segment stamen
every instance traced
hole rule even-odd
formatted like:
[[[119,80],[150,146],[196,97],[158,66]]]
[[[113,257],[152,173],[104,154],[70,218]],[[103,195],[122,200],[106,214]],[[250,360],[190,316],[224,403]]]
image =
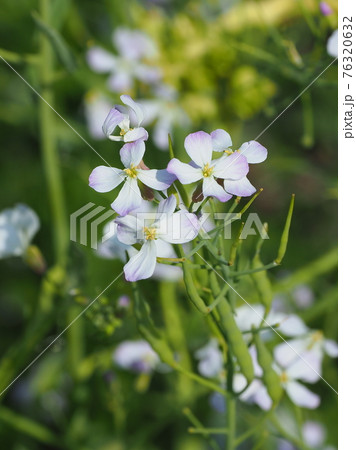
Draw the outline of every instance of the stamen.
[[[124,171],[128,176],[132,178],[136,178],[137,177],[137,173],[136,166],[135,168],[132,164],[130,168],[128,168],[124,169]]]
[[[144,232],[146,241],[147,240],[155,240],[156,238],[156,228],[144,227]]]
[[[213,171],[213,167],[210,167],[208,163],[206,164],[205,164],[202,170],[203,175],[204,177],[208,177],[211,176],[211,175]]]

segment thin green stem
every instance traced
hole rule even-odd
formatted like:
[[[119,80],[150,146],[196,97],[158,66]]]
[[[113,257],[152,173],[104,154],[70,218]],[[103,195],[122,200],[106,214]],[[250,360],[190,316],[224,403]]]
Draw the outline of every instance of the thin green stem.
[[[194,426],[197,429],[204,429],[203,425],[199,420],[192,412],[189,408],[183,408],[183,413],[187,418]],[[206,431],[202,433],[203,437],[207,440],[213,449],[214,450],[219,450],[219,447],[215,440],[210,436],[208,431]],[[189,428],[188,431],[190,430]]]

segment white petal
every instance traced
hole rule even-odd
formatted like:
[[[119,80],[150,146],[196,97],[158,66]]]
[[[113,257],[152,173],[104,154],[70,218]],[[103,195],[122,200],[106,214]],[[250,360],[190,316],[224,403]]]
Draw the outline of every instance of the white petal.
[[[144,140],[144,141],[148,139],[148,133],[144,128],[140,127],[139,128],[135,128],[131,130],[128,131],[124,136],[124,142],[133,142],[139,140]]]
[[[324,347],[325,352],[331,357],[337,357],[338,355],[338,347],[337,343],[333,340],[328,339],[324,339],[323,345]]]
[[[145,151],[145,144],[143,140],[139,140],[134,142],[125,144],[120,151],[120,157],[123,164],[126,168],[130,168],[132,166],[137,167],[143,158]]]
[[[312,392],[303,385],[295,381],[286,382],[285,389],[292,402],[297,405],[303,407],[310,409],[314,409],[318,407],[320,403],[320,397]]]
[[[138,169],[138,177],[141,182],[146,185],[153,189],[159,190],[163,190],[168,189],[175,180],[176,179],[175,175],[171,174],[164,169],[160,170],[154,169],[150,170],[146,170]]]
[[[232,141],[230,135],[225,130],[221,129],[217,129],[210,134],[212,138],[213,150],[217,152],[221,152],[228,149],[232,146]]]
[[[212,153],[212,139],[210,135],[203,131],[200,131],[195,133],[189,134],[185,139],[184,146],[187,152],[190,157],[198,166],[202,167],[206,164],[211,163]]]
[[[202,189],[204,197],[206,197],[210,196],[218,198],[219,201],[224,202],[228,201],[232,196],[225,191],[223,187],[218,184],[212,176],[208,177],[203,178],[203,185]]]
[[[218,178],[238,180],[246,176],[249,170],[247,160],[244,156],[237,152],[234,153],[226,157],[222,157],[218,159],[213,161],[214,171],[214,176]]]
[[[122,103],[123,103],[133,110],[137,120],[136,126],[139,127],[141,124],[144,118],[144,112],[142,106],[134,101],[130,96],[126,95],[121,95],[120,100],[121,98]]]
[[[258,327],[263,317],[265,309],[262,305],[258,304],[253,304],[253,309],[248,305],[244,304],[235,310],[235,315],[234,313],[236,323],[241,331],[251,330],[252,326]],[[273,324],[267,320],[268,323]]]
[[[130,212],[140,207],[142,203],[142,199],[140,191],[138,187],[137,180],[132,178],[128,177],[125,182],[118,196],[111,206],[119,215],[124,216]]]
[[[324,427],[321,423],[313,421],[308,421],[303,424],[302,431],[303,436],[304,440],[309,447],[314,448],[319,448],[324,443],[326,436],[326,431]],[[325,450],[324,446],[322,450]]]
[[[322,354],[311,351],[301,354],[286,370],[287,376],[292,379],[296,380],[297,379],[310,383],[314,383],[320,380],[321,370]]]
[[[169,216],[171,216],[174,212],[176,208],[177,202],[176,198],[174,195],[170,195],[167,199],[162,200],[159,204],[157,210],[157,215],[165,214]]]
[[[260,163],[266,160],[268,154],[267,149],[260,144],[256,141],[248,141],[250,142],[246,142],[239,148],[239,153],[244,155],[249,163]]]
[[[157,236],[161,239],[167,242],[176,244],[179,243],[187,243],[194,239],[198,235],[200,227],[200,222],[195,214],[184,211],[180,211],[170,215],[165,214],[159,219],[157,229]]]
[[[262,409],[266,411],[271,409],[272,405],[272,401],[269,395],[265,386],[261,385],[260,389],[255,392],[254,397],[254,402]]]
[[[244,177],[238,180],[224,180],[224,186],[227,192],[240,197],[246,197],[251,195],[255,193],[256,191],[255,187],[254,187],[247,178],[248,177]]]
[[[173,158],[169,163],[167,167],[168,172],[175,175],[182,184],[189,184],[197,181],[203,178],[202,172],[200,168],[195,168],[188,164],[182,162],[175,158]]]
[[[122,170],[115,168],[104,166],[97,166],[91,173],[89,177],[89,186],[98,192],[102,193],[110,191],[118,186],[125,178],[125,174]]]
[[[236,394],[237,393],[244,389],[247,385],[247,381],[245,377],[241,374],[237,373],[233,376],[233,390]]]
[[[117,126],[121,123],[126,119],[127,121],[128,117],[128,116],[119,111],[117,105],[115,107],[110,110],[102,126],[103,132],[107,137],[110,137]],[[114,139],[122,140],[121,136],[116,137],[116,136],[111,137]]]
[[[132,215],[127,215],[124,217],[116,218],[115,222],[117,225],[117,239],[124,244],[129,245],[133,245],[139,241],[138,235],[142,232],[143,224],[136,216]]]
[[[142,279],[146,279],[152,276],[156,265],[156,245],[154,240],[147,240],[143,245],[139,252],[133,257],[129,261],[124,267],[125,277],[127,281],[137,281]]]
[[[89,66],[93,70],[99,73],[104,73],[109,72],[115,68],[116,64],[116,57],[110,53],[103,49],[99,47],[93,47],[88,50],[86,57]]]
[[[287,341],[289,342],[284,342],[276,346],[274,350],[274,357],[277,362],[283,367],[287,367],[298,358],[299,358],[298,354],[302,354],[306,350],[307,344],[307,340],[303,338],[299,339],[295,339]]]
[[[122,68],[121,71],[116,73],[112,73],[107,82],[110,89],[114,92],[120,92],[130,90],[132,86],[133,82],[132,78],[129,74],[131,73],[125,72]]]
[[[335,58],[338,56],[338,30],[335,30],[331,35],[328,40],[327,43],[327,51],[329,55]]]
[[[116,364],[120,367],[141,373],[148,373],[160,362],[158,355],[153,350],[148,342],[141,340],[139,341],[124,341],[117,347],[114,353],[113,358]]]
[[[274,324],[279,323],[278,331],[287,336],[291,336],[292,337],[304,334],[308,332],[308,327],[304,323],[302,319],[294,314],[288,315],[281,313],[276,313],[272,311],[268,316],[267,320],[269,324]]]

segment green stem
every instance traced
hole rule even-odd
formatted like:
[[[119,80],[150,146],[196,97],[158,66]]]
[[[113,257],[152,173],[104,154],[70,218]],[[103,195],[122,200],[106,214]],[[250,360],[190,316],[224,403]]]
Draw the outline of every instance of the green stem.
[[[230,394],[226,399],[227,423],[227,429],[228,427],[227,436],[226,450],[235,450],[235,437],[236,415],[236,400],[234,395],[233,386],[234,365],[230,354],[228,351],[227,370],[227,387]]]
[[[192,412],[189,408],[183,408],[183,413],[187,418],[196,428],[197,429],[204,429],[203,425],[202,424],[199,420]],[[209,443],[214,450],[219,450],[219,447],[215,440],[210,436],[208,431],[207,430],[201,434],[203,435],[203,436]]]
[[[67,218],[65,210],[65,204],[60,173],[60,165],[56,145],[54,116],[45,102],[42,99],[39,104],[40,136],[42,156],[49,194],[49,199],[53,221],[53,237],[55,250],[56,260],[58,264],[64,266],[66,261],[66,255],[69,242],[69,238],[67,228]],[[41,51],[40,73],[42,88],[41,96],[53,107],[54,101],[54,97],[51,84],[53,73],[53,58],[51,46],[46,36],[42,33],[41,38]],[[42,21],[49,25],[50,17],[50,0],[40,0],[40,10]]]

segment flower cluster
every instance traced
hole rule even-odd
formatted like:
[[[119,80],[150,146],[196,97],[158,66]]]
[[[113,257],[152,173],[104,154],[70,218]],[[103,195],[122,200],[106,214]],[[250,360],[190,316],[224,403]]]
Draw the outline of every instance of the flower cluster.
[[[204,198],[213,197],[224,203],[234,196],[248,196],[254,193],[255,189],[246,177],[249,170],[249,163],[263,162],[267,156],[267,150],[261,145],[254,141],[243,144],[239,150],[232,150],[232,139],[226,131],[219,129],[210,134],[200,131],[188,135],[185,140],[184,147],[191,161],[186,164],[173,157],[166,169],[149,169],[144,162],[148,132],[141,126],[145,116],[143,107],[127,95],[121,95],[122,105],[113,106],[103,123],[103,132],[111,141],[124,143],[119,152],[123,168],[97,166],[89,176],[89,185],[98,192],[103,193],[120,188],[116,198],[110,206],[120,216],[115,220],[117,242],[110,241],[104,248],[112,256],[112,249],[121,260],[128,254],[130,259],[124,267],[126,280],[135,281],[151,277],[155,272],[157,256],[161,256],[162,246],[173,244],[185,244],[196,238],[199,232],[200,224],[198,217],[183,204],[178,192],[168,195],[167,191],[177,179],[184,185],[199,182],[196,189],[199,193],[193,202],[201,202]],[[144,200],[156,200],[158,207],[148,215]],[[213,152],[217,153],[220,157],[213,159]],[[168,253],[173,250],[169,246]]]

